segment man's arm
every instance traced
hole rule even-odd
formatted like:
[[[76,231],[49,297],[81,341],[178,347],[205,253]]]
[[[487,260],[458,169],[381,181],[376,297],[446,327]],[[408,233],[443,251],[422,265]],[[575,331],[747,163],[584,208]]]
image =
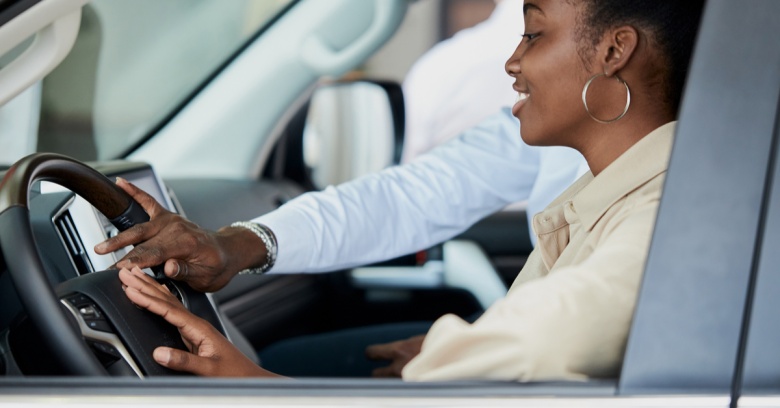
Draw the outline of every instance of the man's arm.
[[[539,165],[538,150],[522,143],[517,122],[505,111],[413,163],[391,169],[315,193],[304,194],[275,211],[254,220],[270,228],[276,238],[278,250],[273,272],[315,272],[339,269],[386,259],[423,249],[456,235],[481,218],[513,202],[527,198],[535,182]],[[95,247],[96,253],[105,254],[130,245],[136,246],[116,265],[120,268],[143,267],[165,264],[165,274],[174,279],[186,281],[198,290],[213,291],[223,287],[240,269],[261,266],[266,263],[267,251],[262,240],[246,228],[226,227],[216,232],[208,231],[164,209],[145,193],[121,180],[119,186],[140,202],[151,218],[149,222],[137,225]]]
[[[536,180],[539,163],[538,149],[524,144],[520,138],[518,121],[505,110],[459,137],[406,165],[394,167],[320,192],[305,194],[273,212],[254,220],[269,227],[276,234],[279,250],[273,272],[314,272],[340,269],[387,259],[429,247],[457,235],[479,220],[513,202],[527,199]]]

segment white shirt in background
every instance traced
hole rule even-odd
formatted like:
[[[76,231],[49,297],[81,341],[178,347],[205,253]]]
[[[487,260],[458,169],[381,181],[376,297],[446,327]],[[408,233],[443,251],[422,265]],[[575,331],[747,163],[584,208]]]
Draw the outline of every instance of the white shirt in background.
[[[475,126],[504,107],[513,105],[517,95],[511,88],[513,80],[504,70],[505,63],[520,42],[524,27],[522,8],[522,0],[498,0],[496,8],[488,19],[470,28],[461,30],[452,37],[437,44],[416,61],[406,76],[403,86],[406,109],[406,129],[402,162],[406,163],[421,154]]]

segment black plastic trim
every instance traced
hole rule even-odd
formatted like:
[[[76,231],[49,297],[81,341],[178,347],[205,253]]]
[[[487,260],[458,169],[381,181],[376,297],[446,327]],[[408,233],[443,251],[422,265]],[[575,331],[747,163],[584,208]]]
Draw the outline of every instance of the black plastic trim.
[[[131,200],[129,205],[125,211],[117,217],[110,219],[110,221],[120,232],[124,231],[137,224],[148,222],[150,218],[140,205],[135,200]]]
[[[397,165],[401,163],[404,142],[405,130],[405,105],[403,91],[401,85],[394,81],[378,80],[364,80],[362,81],[373,83],[381,87],[387,95],[391,111],[394,129],[394,151],[392,164]]]
[[[0,3],[0,26],[1,26],[12,20],[41,1],[42,0],[20,0],[16,1],[9,1]],[[7,3],[9,4],[2,4]]]

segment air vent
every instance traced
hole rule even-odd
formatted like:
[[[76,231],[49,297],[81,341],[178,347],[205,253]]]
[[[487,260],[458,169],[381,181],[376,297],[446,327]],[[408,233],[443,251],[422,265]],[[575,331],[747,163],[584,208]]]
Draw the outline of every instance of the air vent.
[[[66,211],[54,220],[56,227],[73,263],[73,264],[79,275],[83,275],[94,271],[92,264],[85,250],[80,237],[74,225],[70,212]]]

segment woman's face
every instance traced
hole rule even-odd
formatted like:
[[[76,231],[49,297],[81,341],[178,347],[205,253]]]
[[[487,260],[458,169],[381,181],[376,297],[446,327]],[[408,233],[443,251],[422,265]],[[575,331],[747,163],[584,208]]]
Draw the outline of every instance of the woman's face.
[[[526,0],[524,4],[525,26],[524,38],[506,64],[506,72],[516,79],[513,88],[519,93],[519,99],[512,109],[513,115],[520,119],[522,136],[525,142],[531,145],[560,145],[576,147],[578,131],[589,119],[581,101],[582,88],[591,74],[586,70],[578,52],[576,24],[580,7],[564,0]]]

